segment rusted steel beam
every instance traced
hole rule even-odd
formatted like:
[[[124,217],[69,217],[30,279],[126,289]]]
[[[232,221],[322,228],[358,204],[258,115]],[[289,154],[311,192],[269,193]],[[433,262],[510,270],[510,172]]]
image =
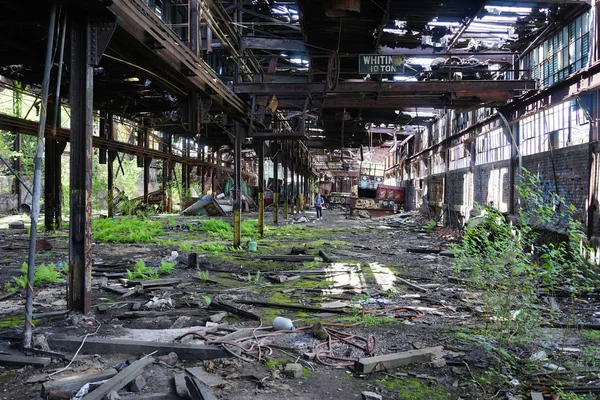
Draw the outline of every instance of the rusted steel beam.
[[[69,309],[79,311],[86,314],[91,310],[91,269],[92,265],[91,252],[91,195],[92,185],[91,172],[92,168],[93,106],[93,66],[89,56],[92,46],[91,23],[82,18],[74,18],[71,27],[71,77],[70,81],[71,129],[70,174],[70,225],[69,248],[69,273],[68,300]]]
[[[505,92],[505,97],[503,101],[499,99],[500,91],[493,94],[495,100],[489,100],[485,98],[468,98],[452,99],[448,96],[432,94],[428,95],[394,97],[362,98],[358,96],[343,98],[331,98],[319,99],[313,98],[311,102],[312,108],[333,109],[394,109],[423,107],[438,108],[461,109],[473,107],[483,103],[494,102],[494,105],[504,105],[506,101],[514,97],[509,93]],[[304,98],[279,99],[278,110],[295,110],[302,109],[305,102]]]
[[[486,93],[494,91],[517,92],[532,90],[536,88],[536,83],[532,80],[473,80],[471,81],[432,81],[410,82],[378,82],[374,81],[364,82],[341,82],[332,90],[326,93],[374,93],[383,96],[387,94],[418,94],[455,93],[467,92],[474,93]],[[323,83],[238,83],[234,85],[235,93],[242,94],[265,95],[308,94],[317,94],[326,92]]]
[[[211,97],[222,109],[235,113],[244,118],[248,116],[248,105],[244,102],[230,89],[225,84],[206,62],[196,56],[162,20],[151,10],[147,6],[143,0],[114,0],[109,8],[117,15],[119,26],[139,42],[141,46],[147,47],[149,37],[159,48],[149,49],[163,61],[167,62],[175,71],[184,76],[185,80],[196,89]]]

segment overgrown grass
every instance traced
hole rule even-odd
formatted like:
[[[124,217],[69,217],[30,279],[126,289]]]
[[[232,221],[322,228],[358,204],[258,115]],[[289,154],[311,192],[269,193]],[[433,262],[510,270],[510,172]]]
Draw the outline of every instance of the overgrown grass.
[[[197,247],[199,251],[216,252],[223,252],[228,248],[224,245],[219,243],[203,243]]]
[[[153,241],[154,237],[161,235],[163,231],[162,225],[160,221],[141,220],[133,218],[122,218],[118,219],[102,219],[94,220],[92,224],[95,239],[101,241],[112,243],[136,243]]]
[[[256,220],[243,220],[241,226],[241,232],[243,237],[247,237],[254,238],[258,237],[258,228],[257,230],[258,221]]]
[[[584,339],[596,341],[600,341],[600,331],[598,330],[588,330],[584,329],[579,331],[579,333]]]
[[[58,267],[54,263],[44,264],[35,266],[34,271],[34,286],[44,283],[50,284],[57,283],[63,283],[66,281],[62,277],[64,270]],[[15,285],[14,286],[8,283],[4,286],[8,290],[13,290],[24,289],[27,284],[27,271],[28,267],[27,263],[23,263],[21,268],[22,274],[21,276],[12,276]]]
[[[212,219],[203,222],[196,230],[207,232],[209,235],[226,239],[233,239],[233,229],[232,225],[220,219]]]

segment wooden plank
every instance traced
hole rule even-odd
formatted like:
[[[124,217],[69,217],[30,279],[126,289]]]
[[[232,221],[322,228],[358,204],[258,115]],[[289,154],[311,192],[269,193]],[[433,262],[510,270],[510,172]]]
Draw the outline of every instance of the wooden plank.
[[[415,284],[407,280],[397,276],[396,275],[396,279],[401,282],[407,285],[408,286],[423,292],[428,292],[428,289],[425,288]]]
[[[31,357],[18,355],[14,355],[0,354],[0,365],[11,366],[27,366],[29,365],[37,367],[44,367],[51,363],[51,358],[41,357]]]
[[[442,251],[438,249],[417,248],[407,248],[406,251],[410,253],[429,254],[438,254]]]
[[[267,260],[287,262],[293,262],[314,261],[321,261],[314,256],[308,255],[262,255],[255,257],[261,260]]]
[[[300,305],[290,304],[272,303],[259,301],[247,300],[236,300],[236,302],[244,304],[249,304],[272,308],[283,308],[299,310],[308,311],[323,312],[343,314],[347,312],[343,310],[321,308],[319,307],[304,306]]]
[[[213,300],[208,307],[214,308],[232,313],[252,320],[260,321],[261,317],[255,314],[237,307],[222,303]]]
[[[323,250],[319,250],[319,255],[325,262],[329,263],[333,263],[334,261],[333,257],[328,254],[324,251]]]
[[[531,399],[534,400],[544,400],[544,397],[542,393],[538,392],[531,392]]]
[[[94,338],[88,337],[81,350],[85,354],[125,354],[138,355],[147,354],[157,351],[156,355],[165,355],[174,352],[178,355],[180,359],[191,360],[205,360],[219,358],[230,357],[229,353],[220,347],[208,345],[198,345],[174,343],[149,342],[145,341],[113,339]],[[50,347],[65,351],[76,351],[81,344],[81,338],[77,337],[69,337],[51,336],[48,340]]]
[[[59,379],[48,381],[42,384],[42,392],[41,394],[43,398],[50,397],[55,397],[59,392],[65,394],[71,398],[75,395],[80,388],[87,383],[102,381],[111,378],[117,374],[117,370],[111,367],[110,369],[103,371],[85,374],[79,374]]]
[[[441,357],[441,353],[443,349],[442,345],[441,346],[433,347],[397,353],[382,355],[373,357],[363,358],[355,362],[355,369],[360,373],[369,373],[377,371],[389,370],[413,363],[424,363],[431,362],[433,359]]]
[[[106,382],[83,398],[82,400],[100,400],[109,393],[113,391],[117,391],[121,389],[142,373],[143,369],[148,365],[154,362],[154,357],[145,357],[136,361],[111,378]]]

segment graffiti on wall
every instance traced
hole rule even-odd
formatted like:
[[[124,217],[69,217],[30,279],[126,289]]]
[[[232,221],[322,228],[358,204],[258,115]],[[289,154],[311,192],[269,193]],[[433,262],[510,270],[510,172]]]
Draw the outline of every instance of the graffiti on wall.
[[[359,198],[354,200],[354,203],[352,208],[356,209],[377,210],[397,210],[397,203],[393,200],[380,200],[368,198]]]
[[[558,195],[564,198],[567,204],[571,204],[571,198],[565,182],[558,180],[554,180],[549,178],[541,179],[541,187],[540,187],[544,201],[548,202],[552,201],[553,194],[556,194],[558,187]]]

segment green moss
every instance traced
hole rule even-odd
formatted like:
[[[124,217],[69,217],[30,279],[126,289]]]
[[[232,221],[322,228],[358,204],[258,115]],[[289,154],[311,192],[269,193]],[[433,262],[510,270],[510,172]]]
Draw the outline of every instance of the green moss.
[[[585,339],[589,340],[598,341],[600,340],[600,330],[586,330],[584,329],[579,332],[581,336]]]
[[[20,315],[14,315],[12,316],[8,316],[4,318],[0,319],[0,328],[17,327],[24,326],[25,320],[24,321],[24,316]],[[34,325],[38,323],[40,321],[38,320],[33,320]]]
[[[220,219],[211,219],[204,222],[199,226],[194,229],[206,232],[212,236],[220,237],[226,239],[233,239],[233,228],[231,224]]]
[[[382,326],[391,324],[395,324],[399,322],[393,318],[388,316],[379,316],[371,314],[367,314],[364,318],[363,324],[361,325],[368,327]],[[339,318],[335,320],[336,323],[353,324],[361,322],[363,316],[358,315],[354,316],[346,317]]]
[[[447,391],[445,387],[438,383],[433,381],[409,377],[400,377],[394,378],[383,379],[375,381],[375,384],[396,392],[398,400],[449,400],[454,397]]]
[[[299,288],[326,288],[327,286],[328,285],[333,283],[333,280],[321,280],[303,279],[299,279],[295,281],[294,282],[294,287]]]
[[[282,360],[278,360],[270,359],[266,361],[266,365],[268,369],[272,371],[282,368],[285,364],[286,362]]]
[[[302,376],[302,378],[308,379],[309,378],[312,376],[312,372],[308,369],[305,367],[303,367]]]
[[[197,249],[201,251],[216,252],[223,252],[226,250],[226,246],[223,245],[218,243],[204,243],[197,247]]]

